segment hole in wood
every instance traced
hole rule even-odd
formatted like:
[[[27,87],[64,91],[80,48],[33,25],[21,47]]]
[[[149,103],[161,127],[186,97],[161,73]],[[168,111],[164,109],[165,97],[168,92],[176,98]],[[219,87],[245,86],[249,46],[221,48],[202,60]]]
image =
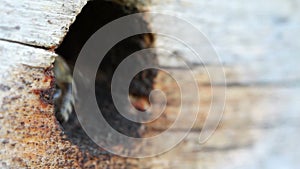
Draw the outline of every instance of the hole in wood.
[[[57,97],[65,96],[69,89],[70,79],[65,71],[72,71],[78,55],[85,42],[100,28],[111,21],[131,13],[140,12],[135,8],[126,8],[122,5],[116,3],[104,1],[93,1],[89,1],[82,11],[77,17],[75,22],[71,26],[62,43],[56,51],[66,62],[66,66],[60,58],[56,61],[56,77],[58,89],[56,93]],[[95,83],[96,89],[95,89],[98,105],[101,110],[104,117],[111,126],[116,130],[128,136],[135,137],[139,137],[141,130],[141,124],[133,122],[123,117],[116,109],[113,103],[110,89],[112,77],[115,70],[122,61],[124,59],[131,54],[142,49],[152,47],[154,40],[154,35],[150,34],[140,34],[123,40],[117,44],[106,54],[99,67]],[[91,141],[80,126],[75,113],[65,114],[58,113],[65,104],[62,100],[58,100],[56,104],[57,118],[60,122],[63,128],[65,133],[71,141],[85,151],[89,151],[90,154],[95,155],[106,153]],[[148,69],[137,74],[130,84],[129,91],[132,103],[137,109],[141,110],[147,106],[148,100],[148,96],[152,88],[157,71],[153,69]],[[147,22],[142,18],[139,23],[147,26]],[[156,59],[150,58],[146,62],[152,62],[157,63]],[[66,78],[68,82],[58,80]],[[121,141],[115,138],[116,144]],[[69,105],[65,105],[67,110]],[[140,62],[145,62],[144,60]]]

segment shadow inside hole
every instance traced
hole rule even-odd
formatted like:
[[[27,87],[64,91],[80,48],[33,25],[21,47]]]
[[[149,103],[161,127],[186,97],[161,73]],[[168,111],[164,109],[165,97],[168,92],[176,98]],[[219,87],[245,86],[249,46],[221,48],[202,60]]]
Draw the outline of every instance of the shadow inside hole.
[[[131,137],[139,137],[141,124],[130,121],[122,116],[116,109],[113,103],[110,89],[112,76],[115,70],[124,58],[125,58],[134,52],[151,47],[154,41],[154,36],[151,34],[144,34],[142,35],[136,35],[122,41],[117,44],[106,54],[99,67],[95,83],[96,89],[95,89],[98,105],[102,112],[102,114],[109,124],[117,131]],[[84,44],[90,37],[95,32],[100,28],[111,21],[131,13],[139,12],[136,8],[124,9],[124,6],[110,2],[99,0],[95,0],[93,1],[89,1],[82,11],[77,17],[75,22],[71,26],[63,41],[56,52],[65,59],[72,71],[79,53]],[[65,133],[70,141],[77,145],[84,150],[88,150],[93,155],[106,154],[106,152],[102,150],[92,141],[89,138],[82,129],[74,112],[73,111],[68,122],[61,122]],[[147,98],[152,88],[157,71],[153,69],[148,69],[138,74],[132,81],[128,92],[134,97],[143,99]],[[149,57],[149,60],[137,60],[137,64],[141,63],[150,62],[157,64],[157,61],[153,57]],[[116,146],[117,145],[123,142],[119,138],[111,138],[107,141],[115,142]],[[147,27],[147,23],[141,18],[138,26]],[[101,137],[108,139],[109,137],[105,135]]]

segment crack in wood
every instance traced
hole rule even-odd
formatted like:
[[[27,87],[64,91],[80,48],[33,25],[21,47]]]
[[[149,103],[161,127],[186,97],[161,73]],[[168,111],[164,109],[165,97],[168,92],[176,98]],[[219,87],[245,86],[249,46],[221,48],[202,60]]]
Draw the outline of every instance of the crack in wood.
[[[51,47],[47,48],[47,47],[35,45],[30,44],[18,41],[11,40],[7,39],[0,38],[0,42],[1,41],[17,44],[22,45],[29,47],[31,47],[41,49],[48,50],[48,51],[53,48]]]

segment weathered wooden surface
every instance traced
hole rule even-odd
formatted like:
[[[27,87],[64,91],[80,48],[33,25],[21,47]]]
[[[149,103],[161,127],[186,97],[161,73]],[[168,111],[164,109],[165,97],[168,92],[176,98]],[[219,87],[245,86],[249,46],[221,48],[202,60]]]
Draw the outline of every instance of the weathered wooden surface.
[[[210,87],[204,86],[199,83],[200,93],[203,97],[200,103],[201,107],[200,114],[192,130],[184,140],[183,142],[165,154],[149,159],[142,160],[141,163],[150,168],[190,168],[194,169],[203,168],[271,168],[280,165],[281,167],[288,166],[291,168],[296,168],[300,165],[296,160],[299,155],[299,150],[297,147],[297,141],[299,138],[297,131],[300,127],[297,121],[299,120],[299,106],[298,108],[300,87],[281,87],[269,85],[265,86],[231,86],[227,88],[226,109],[225,107],[224,115],[219,127],[211,138],[204,144],[199,144],[199,136],[209,108],[211,97],[210,92]],[[179,111],[179,96],[175,94],[173,86],[175,81],[167,83],[160,83],[166,86],[159,87],[168,93],[173,93],[166,97],[172,100],[161,119],[155,121],[147,125],[149,131],[146,135],[156,135],[169,128],[176,118]],[[185,128],[186,124],[193,122],[187,119],[182,125],[182,128],[173,129],[173,136],[168,139],[177,139],[176,135],[179,135]],[[181,110],[181,112],[188,115],[190,110]],[[191,105],[196,104],[191,97]],[[285,159],[276,163],[276,159]],[[184,70],[180,69],[183,74],[184,79]]]
[[[115,168],[121,168],[125,166],[129,166],[134,167],[134,163],[127,159],[109,155],[100,155],[97,157],[91,157],[80,150],[78,146],[74,145],[67,139],[54,115],[54,110],[51,98],[54,87],[54,79],[52,70],[52,64],[56,56],[54,50],[62,40],[68,29],[83,6],[85,5],[86,1],[43,1],[36,2],[30,1],[22,1],[18,2],[3,0],[0,9],[0,72],[0,148],[0,168],[89,168],[91,167],[104,168],[110,167]]]
[[[142,160],[142,164],[148,168],[187,168],[196,169],[203,168],[207,169],[222,168],[240,168],[244,169],[259,168],[267,169],[272,168],[299,168],[300,164],[298,160],[300,156],[300,150],[297,144],[300,138],[298,133],[300,116],[299,99],[300,86],[299,65],[299,37],[300,22],[299,17],[299,7],[300,1],[286,1],[282,0],[270,1],[233,1],[227,2],[213,1],[171,0],[166,2],[156,1],[152,6],[152,10],[173,14],[188,20],[208,37],[216,49],[224,65],[227,81],[227,93],[226,106],[220,126],[206,144],[198,144],[199,135],[209,108],[209,102],[211,98],[208,74],[200,66],[195,68],[198,73],[196,77],[199,82],[200,94],[202,94],[201,109],[199,116],[193,129],[180,145],[168,152],[155,158]],[[156,134],[164,130],[171,125],[179,108],[176,104],[172,104],[167,107],[165,115],[159,120],[147,125]],[[157,41],[157,46],[177,52],[191,63],[195,63],[195,59],[185,47],[161,36]],[[160,59],[162,65],[171,66],[170,70],[180,75],[183,80],[187,71],[176,68],[181,66],[176,59],[163,54]],[[167,91],[174,89],[174,81],[164,80],[160,88]],[[165,25],[153,19],[153,27],[167,27],[176,34],[178,27]],[[216,68],[216,63],[207,61],[204,65],[214,73]],[[167,96],[172,100],[178,103],[178,90]],[[174,131],[174,136],[182,131],[182,127]],[[190,110],[181,110],[188,115]],[[191,106],[194,101],[191,97]]]
[[[43,1],[37,2],[27,1],[17,2],[3,0],[0,9],[1,13],[0,26],[0,64],[1,75],[0,78],[0,109],[1,119],[0,123],[1,131],[1,143],[0,164],[1,168],[49,168],[78,167],[82,165],[82,155],[77,147],[64,140],[61,129],[54,117],[53,110],[53,106],[49,98],[52,94],[54,81],[51,66],[54,61],[56,54],[51,51],[45,50],[41,48],[55,48],[62,39],[68,28],[84,5],[84,1],[78,1],[77,4],[72,1],[59,2]]]
[[[6,0],[2,0],[0,8],[1,13],[0,26],[0,39],[4,40],[13,41],[21,43],[35,46],[48,48],[57,46],[62,40],[68,29],[75,18],[87,1],[83,0],[71,0],[53,1],[49,0],[39,1],[29,1],[27,0],[19,2]]]
[[[0,41],[1,60],[0,93],[0,112],[1,116],[0,123],[1,142],[0,163],[1,168],[41,168],[46,167],[80,166],[82,156],[77,148],[71,145],[70,142],[64,140],[61,134],[59,125],[53,115],[53,106],[49,98],[53,91],[54,79],[51,71],[51,67],[55,54],[51,52],[22,45]],[[76,153],[66,153],[68,152],[78,152]]]
[[[278,0],[272,1],[232,1],[228,3],[224,3],[217,1],[201,1],[183,0],[181,1],[171,0],[164,3],[160,1],[155,1],[151,8],[152,11],[159,11],[167,13],[183,18],[190,22],[209,38],[209,39],[214,46],[220,57],[221,61],[227,69],[227,78],[228,82],[252,84],[250,83],[292,83],[299,78],[300,67],[296,65],[299,63],[299,37],[299,26],[300,22],[299,17],[299,0],[291,1]],[[161,37],[157,39],[157,46],[179,52],[185,58],[191,62],[198,62],[194,55],[191,54],[187,48],[172,40]],[[178,31],[176,26],[169,27],[158,20],[153,20],[153,27],[166,27],[176,34]],[[176,58],[171,58],[167,56],[160,57],[162,65],[176,65]],[[214,65],[217,63],[207,61],[206,65]],[[197,38],[191,37],[197,44]]]
[[[50,88],[51,82],[51,73],[47,72],[56,54],[52,51],[39,48],[51,49],[56,47],[65,35],[69,26],[74,20],[86,1],[45,1],[37,2],[25,1],[19,2],[3,0],[0,9],[0,121],[0,168],[42,168],[46,167],[61,168],[75,168],[95,166],[102,168],[110,167],[115,168],[189,168],[193,169],[206,168],[241,168],[245,169],[258,168],[299,168],[299,123],[299,95],[300,91],[299,62],[299,1],[290,1],[280,0],[264,2],[252,1],[233,1],[229,2],[207,1],[177,1],[157,2],[152,6],[153,10],[168,9],[193,21],[196,26],[208,36],[215,46],[225,66],[228,85],[226,107],[223,119],[218,129],[208,142],[203,145],[198,144],[198,137],[209,108],[208,103],[211,99],[208,76],[200,67],[196,67],[199,84],[203,98],[200,104],[202,109],[193,129],[185,140],[172,150],[162,155],[156,157],[136,160],[104,155],[97,157],[91,157],[83,163],[84,156],[77,147],[73,145],[61,135],[62,131],[58,126],[53,114],[53,105],[46,102],[39,92]],[[178,107],[176,103],[167,107],[164,117],[147,125],[148,130],[145,134],[151,135],[156,134],[167,128],[174,120]],[[174,82],[161,80],[159,75],[157,86],[165,91],[170,90]],[[173,58],[166,58],[161,55],[161,64],[165,65],[169,63],[176,64],[176,60],[172,62]],[[175,67],[170,70],[180,74],[184,80],[186,71]],[[178,96],[175,91],[170,91],[168,97],[177,103]],[[157,44],[166,47],[173,45],[158,38]],[[193,61],[179,46],[175,46],[187,60]],[[183,128],[179,128],[173,131],[175,136],[181,132]],[[215,69],[214,63],[209,63],[208,69]],[[163,26],[163,24],[153,22],[154,25]],[[191,104],[198,104],[191,98]],[[187,115],[190,110],[183,110]],[[176,34],[176,27],[172,27]]]

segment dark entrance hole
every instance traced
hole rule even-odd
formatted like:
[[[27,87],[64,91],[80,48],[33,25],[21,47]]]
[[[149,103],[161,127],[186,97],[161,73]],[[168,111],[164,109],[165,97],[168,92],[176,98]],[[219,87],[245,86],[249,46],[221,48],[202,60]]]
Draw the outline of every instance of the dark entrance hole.
[[[104,117],[111,126],[116,130],[128,136],[135,137],[139,137],[141,124],[130,121],[123,117],[116,109],[113,103],[110,88],[111,84],[111,80],[115,70],[122,61],[124,59],[132,53],[143,49],[152,47],[154,42],[154,36],[151,34],[140,34],[123,40],[117,44],[106,54],[99,67],[95,83],[98,105],[101,110]],[[120,17],[133,13],[140,12],[137,8],[132,7],[128,8],[119,4],[102,0],[94,0],[88,2],[77,17],[75,22],[71,26],[61,45],[57,48],[56,52],[65,59],[71,70],[72,71],[78,55],[85,42],[100,28],[106,24]],[[94,155],[106,153],[91,141],[80,126],[74,112],[73,112],[67,122],[60,121],[65,133],[70,141],[77,145],[83,150],[87,150]],[[132,81],[128,92],[136,99],[147,99],[153,85],[157,72],[153,69],[149,69],[138,73]],[[147,22],[142,17],[136,26],[148,26]],[[136,61],[143,63],[148,62],[157,63],[156,59],[150,56],[149,60]]]

